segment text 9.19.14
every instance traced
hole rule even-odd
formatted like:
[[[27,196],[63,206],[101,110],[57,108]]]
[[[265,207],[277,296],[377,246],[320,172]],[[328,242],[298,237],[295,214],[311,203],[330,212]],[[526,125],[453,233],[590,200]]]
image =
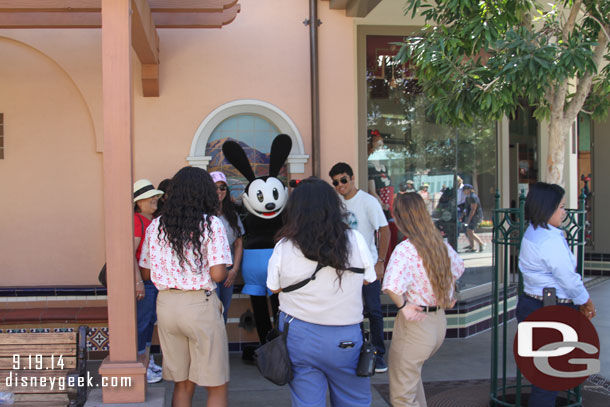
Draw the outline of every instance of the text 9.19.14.
[[[30,355],[13,354],[13,369],[42,370],[64,369],[64,364],[63,355],[44,355],[40,354]]]

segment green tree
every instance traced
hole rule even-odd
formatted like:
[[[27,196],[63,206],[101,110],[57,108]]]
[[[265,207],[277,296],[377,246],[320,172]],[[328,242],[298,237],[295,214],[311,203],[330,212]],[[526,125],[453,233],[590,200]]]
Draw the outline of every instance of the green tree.
[[[583,111],[591,114],[593,118],[604,118],[610,106],[610,0],[569,0],[548,4],[542,1],[529,0],[406,0],[405,14],[422,15],[425,19],[425,25],[421,30],[405,40],[397,58],[400,62],[408,62],[430,102],[427,109],[440,122],[456,125],[474,123],[477,119],[498,120],[505,115],[511,116],[520,104],[527,103],[535,108],[534,115],[538,120],[546,119],[549,123],[549,153],[547,159],[547,181],[562,184],[566,140],[570,129],[579,112]]]

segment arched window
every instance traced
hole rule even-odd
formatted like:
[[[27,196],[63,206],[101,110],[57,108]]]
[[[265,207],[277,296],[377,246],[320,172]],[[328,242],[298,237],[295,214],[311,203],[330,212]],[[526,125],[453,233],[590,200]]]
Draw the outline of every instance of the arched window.
[[[243,188],[245,179],[224,158],[222,151],[222,144],[229,139],[233,139],[242,145],[248,157],[256,175],[263,175],[267,173],[269,154],[272,141],[277,135],[283,133],[291,137],[293,144],[291,152],[288,158],[286,167],[280,175],[286,177],[290,174],[304,174],[304,166],[310,156],[304,154],[304,147],[300,134],[292,120],[280,109],[268,103],[256,100],[238,100],[221,106],[216,109],[205,118],[199,127],[193,139],[190,154],[186,159],[190,164],[210,171],[223,171],[227,176],[234,196],[238,195]]]
[[[264,118],[253,114],[238,114],[226,119],[216,127],[208,139],[205,155],[212,158],[208,164],[208,171],[222,171],[227,177],[232,195],[236,198],[240,196],[247,181],[224,157],[221,146],[228,140],[237,141],[245,151],[256,176],[262,176],[267,175],[270,149],[273,140],[280,132],[275,125]],[[279,176],[286,183],[287,174],[284,167]]]

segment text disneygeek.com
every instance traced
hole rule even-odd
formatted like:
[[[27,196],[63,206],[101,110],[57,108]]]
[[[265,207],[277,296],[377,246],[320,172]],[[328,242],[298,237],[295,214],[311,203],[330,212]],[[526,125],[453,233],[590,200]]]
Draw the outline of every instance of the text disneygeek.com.
[[[44,355],[40,354],[30,355],[13,354],[13,368],[5,379],[5,386],[10,389],[34,387],[48,389],[51,391],[63,391],[67,388],[80,387],[132,387],[132,381],[130,377],[101,376],[101,383],[94,384],[92,375],[88,371],[86,377],[76,375],[72,369],[75,367],[74,357],[68,357],[64,358],[64,355]],[[63,371],[67,374],[56,374],[60,371]],[[49,375],[45,375],[45,370]]]
[[[35,376],[30,376],[10,371],[5,380],[5,384],[7,388],[30,387],[39,387],[62,391],[69,387],[87,387],[91,388],[96,387],[131,387],[131,377],[113,377],[101,376],[101,382],[94,385],[92,377],[88,371],[86,377],[82,376],[59,376],[55,377]]]

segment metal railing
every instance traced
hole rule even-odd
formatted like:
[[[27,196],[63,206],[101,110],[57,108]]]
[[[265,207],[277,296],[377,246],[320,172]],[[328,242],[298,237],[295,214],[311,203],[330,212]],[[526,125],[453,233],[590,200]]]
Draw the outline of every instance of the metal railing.
[[[521,407],[523,399],[522,391],[532,386],[522,384],[522,375],[518,368],[513,376],[509,376],[507,364],[508,358],[513,358],[512,347],[508,349],[509,298],[523,294],[523,283],[521,274],[518,268],[518,256],[522,237],[527,227],[524,215],[525,196],[523,190],[519,198],[519,208],[500,208],[500,194],[496,191],[493,221],[493,238],[492,313],[492,341],[490,406]],[[577,265],[577,270],[582,276],[584,272],[585,226],[585,196],[583,192],[579,200],[579,209],[566,209],[566,218],[561,226],[566,234],[566,239],[571,249],[576,249]],[[566,392],[566,402],[565,407],[578,407],[583,405],[579,386]],[[499,365],[501,360],[501,369]]]

